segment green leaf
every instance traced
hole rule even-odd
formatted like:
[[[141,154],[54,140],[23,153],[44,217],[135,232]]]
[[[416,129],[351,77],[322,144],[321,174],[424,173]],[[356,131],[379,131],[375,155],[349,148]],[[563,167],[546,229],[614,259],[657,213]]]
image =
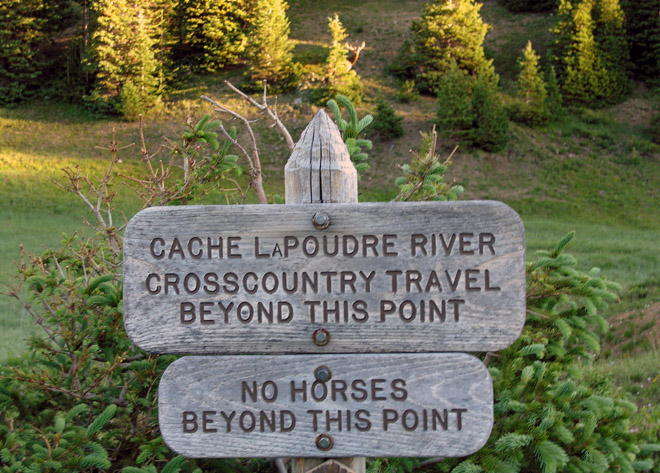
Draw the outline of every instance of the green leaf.
[[[521,373],[521,380],[525,383],[532,379],[534,372],[535,371],[533,366],[529,365],[524,368]]]
[[[348,113],[349,117],[349,122],[352,129],[357,135],[358,120],[356,111],[350,99],[343,95],[339,94],[336,96],[336,100],[345,107]]]
[[[91,467],[102,469],[107,469],[111,467],[111,463],[107,458],[100,456],[92,454],[87,456],[83,458],[79,466],[82,468],[86,468]]]
[[[551,441],[546,440],[539,443],[536,447],[536,453],[542,468],[543,473],[556,473],[558,469],[566,465],[569,460],[568,456],[564,450],[559,446]]]
[[[104,446],[97,442],[89,441],[85,443],[85,447],[91,450],[92,450],[93,454],[102,457],[108,458],[109,455]]]
[[[369,114],[366,114],[362,119],[361,118],[357,124],[357,133],[359,133],[363,131],[367,126],[373,122],[373,116]]]
[[[183,464],[184,464],[186,460],[183,456],[179,455],[170,461],[163,469],[160,473],[179,473]]]
[[[520,349],[520,354],[523,356],[529,356],[533,355],[540,359],[542,359],[545,353],[545,345],[539,343],[531,344],[524,347]]]
[[[217,120],[215,120],[210,122],[206,125],[205,130],[212,130],[220,127],[221,125],[221,121]],[[231,127],[234,128],[236,127]]]
[[[653,460],[651,459],[645,459],[643,460],[637,460],[633,462],[633,467],[635,471],[646,471],[651,470],[654,466],[655,465]]]
[[[45,468],[49,468],[58,471],[62,469],[62,463],[54,460],[48,460],[44,462],[42,466]]]
[[[355,141],[355,145],[361,148],[365,148],[370,151],[373,147],[373,143],[371,140],[365,139],[358,139],[356,140]]]
[[[116,412],[117,406],[111,403],[89,426],[87,429],[87,438],[91,437],[108,423],[112,418]]]
[[[210,118],[210,114],[205,114],[204,117],[193,127],[194,132],[197,132],[203,129]]]
[[[640,451],[640,455],[647,455],[652,453],[656,453],[660,452],[660,445],[659,443],[655,443],[653,444],[643,444],[639,445]]]
[[[93,279],[92,279],[87,287],[86,292],[87,294],[91,294],[100,284],[108,282],[113,280],[114,276],[111,274],[105,274]]]
[[[54,421],[55,430],[58,434],[62,433],[66,425],[66,422],[64,418],[59,415],[55,417],[55,423]]]
[[[508,452],[516,450],[526,446],[534,439],[531,435],[513,433],[509,433],[504,435],[498,439],[495,443],[495,447],[496,451],[503,452]]]
[[[463,461],[457,466],[451,470],[451,473],[479,473],[483,471],[481,467],[469,461]]]
[[[44,278],[40,276],[32,276],[26,279],[26,283],[34,290],[39,293],[43,291],[47,284],[47,279]]]
[[[563,237],[558,243],[552,252],[552,257],[556,257],[561,253],[568,243],[572,240],[575,235],[575,231],[571,231]]]
[[[110,306],[108,307],[114,306],[116,301],[111,297],[104,295],[93,295],[95,296],[90,296],[87,300],[89,306],[91,307]]]

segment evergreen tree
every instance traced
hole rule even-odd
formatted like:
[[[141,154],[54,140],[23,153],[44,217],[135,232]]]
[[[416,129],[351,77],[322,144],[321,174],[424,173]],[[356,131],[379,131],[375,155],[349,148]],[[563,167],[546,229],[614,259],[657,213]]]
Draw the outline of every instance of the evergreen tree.
[[[565,61],[569,54],[572,44],[571,39],[573,35],[573,5],[572,0],[560,0],[557,12],[557,20],[555,26],[551,29],[554,39],[551,50],[552,52],[552,60],[557,76],[559,83],[563,83],[566,75],[566,65]]]
[[[342,95],[346,97],[354,104],[359,104],[362,99],[362,90],[357,73],[352,69],[352,65],[348,59],[349,50],[346,43],[342,43],[348,36],[340,20],[339,16],[336,13],[333,18],[328,18],[328,28],[332,38],[329,50],[328,56],[325,62],[325,75],[322,86],[312,92],[311,99],[317,103],[324,103],[338,95]]]
[[[623,0],[622,4],[625,14],[627,34],[630,45],[630,54],[636,76],[646,79],[657,80],[660,75],[660,2],[656,0]]]
[[[625,20],[623,11],[618,0],[597,0],[594,14],[595,18],[595,29],[594,33],[598,46],[601,62],[607,73],[608,83],[605,100],[610,103],[616,103],[623,99],[629,92],[631,88],[629,73],[631,67],[628,43],[624,26]]]
[[[350,69],[350,64],[347,59],[347,51],[346,46],[342,43],[348,36],[336,12],[333,18],[328,18],[328,28],[332,38],[332,42],[326,63],[327,74],[331,81],[333,77],[345,75]]]
[[[489,26],[483,22],[479,13],[481,6],[472,0],[436,0],[435,2],[425,4],[424,11],[421,20],[412,22],[412,42],[415,49],[415,58],[417,62],[416,79],[423,91],[434,91],[440,83],[442,75],[448,71],[452,60],[456,62],[459,68],[473,74],[492,63],[486,59],[483,47],[483,42]]]
[[[546,75],[547,104],[550,120],[558,120],[563,114],[563,104],[561,92],[554,66],[551,65]]]
[[[517,116],[522,122],[534,126],[542,124],[546,122],[549,116],[549,110],[547,102],[547,94],[546,85],[540,72],[538,64],[539,59],[532,46],[529,40],[526,47],[523,51],[523,55],[519,61],[520,70],[518,78],[517,95],[520,102],[520,107],[518,111]]]
[[[599,275],[596,267],[587,274],[576,269],[577,260],[563,251],[572,236],[571,232],[551,251],[538,252],[527,266],[527,319],[522,334],[513,345],[494,356],[488,355],[487,362],[496,395],[494,408],[495,420],[493,431],[486,446],[466,459],[445,460],[438,468],[441,472],[495,472],[502,473],[525,472],[564,472],[577,473],[646,471],[653,468],[653,462],[639,461],[640,441],[631,433],[630,418],[636,406],[613,390],[610,381],[600,376],[588,376],[584,362],[591,359],[601,350],[599,334],[607,330],[607,322],[599,312],[616,299],[617,285]]]
[[[86,99],[98,110],[108,113],[120,112],[131,119],[156,103],[159,84],[159,72],[160,66],[155,55],[151,19],[144,8],[127,0],[98,0],[94,7],[98,16],[91,42],[91,57],[90,66],[96,77],[94,88]]]
[[[377,106],[372,125],[373,130],[377,132],[382,139],[400,138],[404,135],[404,131],[402,123],[403,118],[397,115],[396,114],[394,109],[383,97],[378,97],[376,104]]]
[[[573,30],[570,39],[570,47],[567,54],[563,59],[564,66],[564,76],[562,86],[563,95],[572,103],[596,105],[602,104],[606,98],[609,84],[608,72],[602,63],[599,50],[594,35],[594,23],[592,15],[595,0],[581,0],[574,8],[572,12],[572,20]]]
[[[45,38],[44,30],[46,22],[42,15],[43,2],[39,0],[2,0],[0,4],[0,104],[6,104],[18,102],[33,95],[38,84],[37,80],[41,72],[39,49]]]
[[[249,24],[249,7],[248,0],[206,0],[202,1],[186,0],[179,0],[176,6],[178,21],[178,43],[176,47],[176,56],[179,61],[188,61],[208,72],[214,72],[227,66],[239,64],[242,60],[245,54],[247,43],[246,31]]]
[[[623,12],[617,0],[579,0],[572,4],[570,0],[562,0],[558,12],[558,22],[553,31],[555,35],[555,42],[553,50],[553,62],[557,69],[559,82],[564,96],[568,101],[578,104],[601,105],[618,102],[630,91],[628,44],[625,37]]]
[[[473,125],[472,102],[472,95],[475,83],[475,77],[469,75],[466,71],[459,68],[455,61],[451,61],[449,69],[441,78],[437,89],[437,99],[438,111],[435,123],[438,125],[438,131],[441,136],[449,137],[460,142],[470,143],[469,134]]]
[[[289,40],[289,22],[286,15],[287,3],[282,0],[257,0],[254,12],[253,24],[248,37],[247,53],[249,66],[247,73],[248,79],[257,87],[261,87],[261,82],[265,80],[281,89],[288,89],[296,86],[298,81],[296,68],[292,60],[292,53],[293,45]]]
[[[505,109],[497,89],[499,80],[498,75],[488,66],[478,72],[476,76],[471,76],[452,61],[449,71],[442,77],[438,90],[438,112],[436,122],[439,133],[470,146],[476,146],[488,151],[499,151],[509,142],[509,124]]]
[[[470,137],[473,144],[487,151],[496,152],[502,150],[507,144],[510,138],[509,131],[509,123],[505,108],[498,92],[499,76],[489,70],[478,72],[471,100],[473,123],[470,133]]]

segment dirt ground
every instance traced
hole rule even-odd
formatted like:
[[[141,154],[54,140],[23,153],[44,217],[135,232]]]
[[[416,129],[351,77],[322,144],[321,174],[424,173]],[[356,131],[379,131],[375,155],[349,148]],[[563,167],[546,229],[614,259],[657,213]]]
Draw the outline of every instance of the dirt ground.
[[[610,318],[610,333],[606,336],[602,351],[617,357],[625,353],[631,355],[650,350],[660,350],[660,302],[655,302],[642,308],[621,313]]]

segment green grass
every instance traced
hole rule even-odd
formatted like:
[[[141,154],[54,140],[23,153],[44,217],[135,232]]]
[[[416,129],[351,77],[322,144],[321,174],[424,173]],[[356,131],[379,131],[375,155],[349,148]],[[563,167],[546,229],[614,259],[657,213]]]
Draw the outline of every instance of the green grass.
[[[657,347],[633,358],[626,355],[619,359],[606,360],[595,365],[594,369],[596,373],[605,376],[612,376],[615,385],[620,387],[634,399],[639,408],[647,407],[648,408],[657,407],[660,400],[660,367],[658,363],[660,352]]]

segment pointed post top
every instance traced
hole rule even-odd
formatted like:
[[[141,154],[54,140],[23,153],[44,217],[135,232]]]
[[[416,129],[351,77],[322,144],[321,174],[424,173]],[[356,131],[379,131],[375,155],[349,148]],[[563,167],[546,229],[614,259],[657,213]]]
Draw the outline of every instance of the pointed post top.
[[[350,155],[337,126],[322,108],[320,109],[305,129],[295,147],[285,167],[285,191],[287,204],[300,203],[346,203],[357,202],[357,173],[350,159]]]

